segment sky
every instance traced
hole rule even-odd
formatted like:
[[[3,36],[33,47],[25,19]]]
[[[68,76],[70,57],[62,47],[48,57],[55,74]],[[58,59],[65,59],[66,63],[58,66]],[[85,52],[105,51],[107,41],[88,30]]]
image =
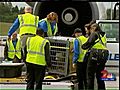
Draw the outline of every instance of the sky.
[[[26,7],[24,6],[29,5],[24,2],[12,2],[13,6],[14,6],[18,5],[20,9],[20,7]],[[105,8],[111,8],[111,2],[102,2],[105,6]],[[112,2],[112,6],[113,5],[117,2]]]

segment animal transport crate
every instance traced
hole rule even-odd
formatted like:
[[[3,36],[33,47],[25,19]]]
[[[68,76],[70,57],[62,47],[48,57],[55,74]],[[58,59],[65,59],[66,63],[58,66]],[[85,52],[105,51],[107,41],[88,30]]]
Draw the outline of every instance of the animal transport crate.
[[[75,72],[75,69],[73,69],[72,64],[73,51],[72,53],[73,46],[73,42],[74,38],[68,37],[56,36],[52,36],[54,37],[46,37],[46,40],[47,38],[50,42],[50,48],[51,46],[50,53],[50,58],[52,65],[49,69],[48,67],[48,72],[51,73],[62,75],[67,76],[69,74],[71,74]]]

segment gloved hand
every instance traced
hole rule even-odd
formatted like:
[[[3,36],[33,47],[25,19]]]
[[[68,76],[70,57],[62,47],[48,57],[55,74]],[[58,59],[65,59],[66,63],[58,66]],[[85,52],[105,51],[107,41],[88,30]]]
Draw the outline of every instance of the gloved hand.
[[[74,68],[76,68],[76,64],[74,62],[73,67]]]
[[[8,36],[8,41],[12,40],[10,39],[12,38]]]
[[[61,33],[59,32],[57,32],[55,36],[61,36]]]

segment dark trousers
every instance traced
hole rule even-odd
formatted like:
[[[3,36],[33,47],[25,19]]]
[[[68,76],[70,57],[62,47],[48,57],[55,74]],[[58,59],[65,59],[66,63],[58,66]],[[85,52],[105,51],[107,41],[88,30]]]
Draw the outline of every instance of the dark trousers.
[[[45,74],[45,68],[47,67],[43,66],[29,63],[26,63],[27,69],[27,86],[26,90],[38,90],[42,90],[42,84]],[[35,89],[34,89],[34,85],[36,85]]]
[[[104,71],[105,64],[101,64],[97,65],[97,61],[91,60],[89,62],[88,60],[87,70],[87,74],[88,86],[88,90],[94,90],[94,83],[95,73],[96,75],[97,80],[98,90],[105,90],[105,84],[103,80],[101,80],[102,73],[101,72],[103,69]]]
[[[82,90],[86,89],[87,85],[86,76],[86,65],[88,65],[84,62],[77,62],[76,72],[77,74],[78,86],[78,90]]]
[[[103,51],[99,50],[93,50],[92,52],[92,49],[90,55],[88,59],[87,70],[87,78],[88,90],[94,90],[94,82],[95,74],[97,79],[98,90],[107,90],[105,88],[105,84],[103,80],[101,80],[102,73],[101,72],[103,69],[104,71],[105,64],[107,61],[108,55],[109,55],[108,51],[101,52]]]

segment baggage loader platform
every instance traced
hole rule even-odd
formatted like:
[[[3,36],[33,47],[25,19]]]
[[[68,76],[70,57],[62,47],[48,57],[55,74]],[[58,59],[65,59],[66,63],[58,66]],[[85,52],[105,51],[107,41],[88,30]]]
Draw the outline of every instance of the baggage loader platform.
[[[78,90],[76,89],[77,87],[76,88],[77,83],[73,83],[73,81],[69,80],[63,78],[64,79],[52,80],[45,80],[43,83],[43,90]],[[11,80],[9,78],[9,81],[6,79],[5,80],[9,82],[4,83],[1,83],[1,81],[0,82],[0,90],[25,90],[26,86],[26,82],[25,79],[21,78],[22,79],[18,78],[14,79],[16,78],[13,79],[14,80],[20,79],[18,81],[20,82],[16,82],[12,83],[12,79]],[[119,90],[119,76],[116,76],[116,81],[105,81],[106,86],[106,90]],[[19,81],[22,80],[24,81]],[[67,78],[69,79],[69,77]],[[0,79],[1,80],[1,77]]]

